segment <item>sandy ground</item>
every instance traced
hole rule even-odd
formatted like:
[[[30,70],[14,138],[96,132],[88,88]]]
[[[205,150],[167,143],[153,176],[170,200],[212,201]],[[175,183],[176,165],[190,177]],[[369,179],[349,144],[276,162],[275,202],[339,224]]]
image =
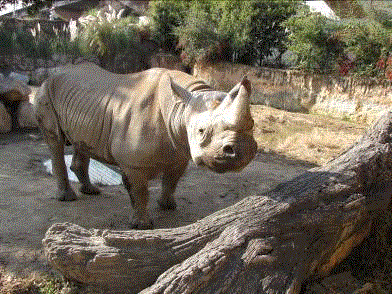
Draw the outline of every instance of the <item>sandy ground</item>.
[[[32,130],[0,135],[0,289],[13,277],[28,277],[31,273],[46,274],[51,270],[43,254],[41,241],[47,229],[53,224],[59,222],[72,222],[87,228],[127,229],[130,215],[132,211],[129,198],[122,186],[104,186],[100,195],[85,195],[78,193],[79,201],[69,202],[58,202],[55,198],[55,179],[44,170],[43,162],[49,158],[50,154],[38,131]],[[310,115],[295,115],[263,107],[253,108],[256,124],[255,132],[260,150],[253,161],[241,173],[230,173],[221,175],[198,169],[191,162],[185,175],[180,181],[176,191],[177,211],[164,212],[159,210],[156,201],[160,192],[160,180],[150,181],[149,189],[150,193],[149,212],[157,228],[173,227],[186,225],[225,207],[230,206],[246,196],[260,194],[289,179],[293,178],[314,165],[309,161],[317,162],[321,160],[317,153],[325,154],[324,145],[315,146],[298,139],[304,137],[296,135],[301,131],[311,132],[316,128],[322,129],[322,125],[326,126],[329,137],[334,130],[346,138],[349,144],[361,134],[364,128],[347,123],[328,119],[329,125]],[[296,123],[301,126],[294,133],[288,132],[282,133],[282,126]],[[345,146],[341,142],[337,148],[330,145],[328,158],[340,153]],[[314,149],[318,151],[311,156],[303,156]],[[79,184],[73,183],[76,191]],[[286,150],[290,157],[284,156]],[[268,139],[269,136],[280,140]],[[299,160],[302,156],[306,161]]]

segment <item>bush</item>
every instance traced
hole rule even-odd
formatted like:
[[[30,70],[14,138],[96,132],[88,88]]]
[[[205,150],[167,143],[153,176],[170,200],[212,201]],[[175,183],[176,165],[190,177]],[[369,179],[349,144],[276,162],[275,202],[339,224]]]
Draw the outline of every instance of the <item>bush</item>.
[[[190,8],[188,14],[180,26],[173,28],[174,35],[178,37],[179,45],[183,52],[181,56],[183,60],[187,65],[197,60],[213,60],[219,52],[219,47],[222,41],[222,39],[216,31],[217,24],[209,11],[207,4],[195,2]]]
[[[302,11],[298,14],[289,18],[284,24],[290,32],[288,39],[288,49],[296,54],[294,64],[299,68],[309,72],[326,73],[333,71],[337,65],[337,58],[343,53],[344,45],[335,35],[342,26],[336,21],[328,19],[319,13],[313,13],[304,7]]]
[[[149,1],[149,14],[152,23],[151,27],[152,37],[155,42],[166,52],[176,52],[177,48],[178,39],[174,32],[175,28],[183,24],[185,18],[188,10],[190,6],[190,2],[186,1],[166,0],[159,0],[155,1]]]
[[[10,30],[5,28],[3,24],[1,22],[0,27],[0,50],[2,54],[10,54],[13,52],[12,47],[13,49],[14,39],[14,33]]]
[[[117,66],[118,60],[126,56],[132,55],[133,57],[128,60],[139,57],[139,61],[146,53],[144,48],[141,44],[139,29],[136,18],[129,16],[125,18],[121,18],[121,13],[112,9],[108,12],[94,12],[81,19],[82,26],[78,33],[77,40],[80,49],[83,55],[95,55],[99,57],[102,66],[109,70],[117,70]]]
[[[261,65],[265,58],[273,55],[274,50],[278,50],[280,56],[285,49],[285,38],[287,33],[281,25],[282,21],[286,19],[295,12],[295,8],[302,3],[297,1],[272,1],[252,0],[248,1],[232,0],[213,1],[213,0],[176,2],[172,0],[151,1],[150,14],[153,20],[153,30],[155,38],[164,49],[175,53],[178,48],[182,49],[182,55],[187,64],[191,64],[198,60],[213,62],[219,60],[245,63],[251,65]]]
[[[81,56],[82,54],[79,47],[78,41],[76,21],[71,20],[68,25],[64,25],[61,30],[53,28],[53,34],[48,41],[49,41],[52,54],[56,53],[60,55],[66,55],[73,59]]]
[[[391,38],[392,30],[375,21],[366,20],[368,21],[352,21],[346,24],[339,34],[341,39],[344,41],[346,47],[345,50],[346,53],[355,56],[355,66],[353,70],[356,76],[363,77],[363,76],[378,77],[382,77],[387,69],[386,61],[387,61],[392,49]]]
[[[370,17],[364,20],[348,20],[338,21],[329,19],[317,13],[311,13],[308,9],[304,9],[296,15],[289,18],[284,24],[290,30],[288,49],[295,53],[295,66],[309,72],[327,73],[336,71],[338,67],[340,74],[344,75],[351,71],[355,77],[378,77],[392,79],[392,57],[390,53],[392,50],[392,29],[381,22]]]
[[[5,28],[3,24],[0,27],[0,49],[3,56],[7,55],[22,56],[28,57],[35,62],[39,59],[48,60],[52,58],[54,54],[69,56],[74,57],[80,57],[77,41],[70,39],[70,26],[64,25],[62,29],[58,29],[54,27],[45,26],[46,30],[41,30],[41,26],[38,22],[34,27],[29,29],[16,27],[16,29]]]
[[[237,22],[237,27],[246,22],[247,29],[242,34],[247,38],[241,38],[243,45],[236,48],[238,55],[238,61],[246,64],[262,66],[266,58],[274,57],[276,65],[281,65],[281,56],[287,49],[287,39],[288,33],[283,24],[288,18],[295,14],[301,5],[301,1],[245,1],[243,9],[245,12],[251,11],[252,13],[245,15],[239,23]],[[233,24],[236,20],[236,14],[233,18]]]

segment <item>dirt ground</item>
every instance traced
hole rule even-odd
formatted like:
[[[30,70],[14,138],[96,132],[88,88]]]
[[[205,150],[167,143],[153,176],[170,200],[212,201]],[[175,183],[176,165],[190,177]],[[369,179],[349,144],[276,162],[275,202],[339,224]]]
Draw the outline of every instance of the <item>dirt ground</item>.
[[[59,222],[72,222],[87,228],[127,229],[130,215],[132,211],[129,199],[123,186],[103,186],[101,195],[85,195],[78,193],[79,201],[69,202],[58,202],[55,198],[55,179],[44,170],[43,162],[49,158],[49,152],[38,131],[30,130],[0,134],[0,293],[20,293],[56,293],[42,290],[38,285],[30,291],[31,283],[23,289],[23,285],[27,279],[40,281],[40,277],[50,274],[51,270],[43,254],[41,241],[47,229],[53,224]],[[159,210],[156,201],[160,192],[160,180],[151,181],[149,188],[150,193],[149,212],[153,219],[156,228],[175,227],[189,224],[218,210],[231,205],[249,195],[261,194],[277,185],[296,176],[316,164],[321,164],[340,153],[363,133],[365,126],[318,116],[290,113],[261,106],[253,106],[252,111],[256,122],[255,135],[259,145],[259,151],[253,161],[241,173],[230,173],[221,175],[198,169],[190,162],[185,176],[180,181],[176,191],[177,211],[164,212]],[[79,184],[73,183],[76,191]]]

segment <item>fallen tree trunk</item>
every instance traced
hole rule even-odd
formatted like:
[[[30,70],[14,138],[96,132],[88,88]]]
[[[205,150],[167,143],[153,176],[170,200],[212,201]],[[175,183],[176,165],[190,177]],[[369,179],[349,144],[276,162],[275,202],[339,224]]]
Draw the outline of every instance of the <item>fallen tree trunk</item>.
[[[294,179],[284,183],[262,196],[251,196],[230,207],[217,212],[191,225],[179,228],[142,231],[87,230],[71,223],[55,224],[47,232],[43,242],[48,261],[68,279],[97,286],[114,293],[186,293],[299,293],[302,283],[310,277],[326,275],[368,235],[372,220],[378,211],[388,208],[392,193],[392,113],[386,113],[372,129],[347,151],[323,167],[314,168]]]

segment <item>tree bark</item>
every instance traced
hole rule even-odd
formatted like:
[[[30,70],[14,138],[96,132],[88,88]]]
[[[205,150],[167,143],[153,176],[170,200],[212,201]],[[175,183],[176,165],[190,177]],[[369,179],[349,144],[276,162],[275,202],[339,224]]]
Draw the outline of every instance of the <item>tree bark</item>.
[[[376,123],[374,127],[344,153],[324,166],[312,169],[288,182],[283,183],[264,195],[249,197],[232,206],[217,212],[191,225],[179,228],[142,231],[87,230],[71,223],[55,224],[47,231],[43,244],[49,262],[68,279],[97,286],[113,293],[163,293],[299,293],[302,283],[311,277],[326,275],[341,261],[368,235],[373,219],[379,211],[387,208],[392,198],[392,113],[387,113]]]

